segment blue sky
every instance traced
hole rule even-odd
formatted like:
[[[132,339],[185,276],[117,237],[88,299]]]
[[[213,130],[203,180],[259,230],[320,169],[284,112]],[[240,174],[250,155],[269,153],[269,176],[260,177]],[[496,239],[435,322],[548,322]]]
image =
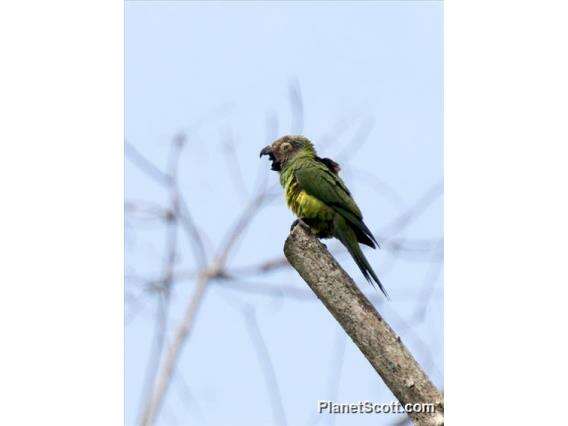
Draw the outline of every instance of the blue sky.
[[[351,153],[344,176],[372,229],[384,227],[443,178],[442,119],[442,2],[363,2],[263,3],[137,2],[126,2],[126,140],[165,170],[169,140],[180,131],[188,132],[189,142],[181,160],[180,186],[195,218],[213,248],[217,247],[244,202],[222,152],[225,135],[232,134],[247,193],[252,192],[258,173],[266,172],[271,183],[277,182],[277,174],[268,172],[268,161],[258,159],[258,152],[266,143],[266,114],[278,116],[278,135],[289,132],[291,118],[288,92],[290,82],[297,82],[301,90],[305,114],[304,135],[327,148],[319,154],[337,158],[360,128],[371,128],[365,144]],[[174,381],[157,424],[203,425],[272,425],[272,412],[263,378],[241,314],[231,301],[235,298],[255,306],[258,321],[275,369],[289,425],[311,424],[360,425],[392,424],[396,416],[315,416],[316,400],[329,398],[331,377],[338,379],[337,401],[345,402],[368,400],[387,403],[395,400],[368,363],[319,302],[284,300],[235,292],[217,285],[210,288],[194,332],[182,355],[178,370],[186,385]],[[443,380],[443,301],[442,278],[429,263],[396,259],[383,249],[366,253],[394,300],[379,309],[440,387]],[[247,265],[279,255],[293,217],[281,199],[261,212],[229,261],[231,266]],[[146,307],[129,322],[126,329],[126,420],[129,425],[135,422],[153,329],[154,300],[148,295]],[[126,270],[156,276],[162,263],[164,233],[161,224],[127,220]],[[165,203],[166,192],[126,160],[126,199]],[[415,239],[442,238],[442,201],[441,196],[399,236]],[[175,285],[171,321],[175,325],[194,282],[188,280]],[[434,290],[421,323],[411,321],[428,276],[434,279]],[[265,283],[281,283],[300,288],[304,285],[292,270],[259,280]],[[178,268],[193,268],[191,253],[186,242],[181,241]],[[376,183],[359,177],[370,173],[397,193],[396,200],[378,190]],[[349,258],[339,260],[363,289],[370,290]],[[330,374],[339,348],[346,348],[340,374]],[[343,129],[332,146],[323,144]]]

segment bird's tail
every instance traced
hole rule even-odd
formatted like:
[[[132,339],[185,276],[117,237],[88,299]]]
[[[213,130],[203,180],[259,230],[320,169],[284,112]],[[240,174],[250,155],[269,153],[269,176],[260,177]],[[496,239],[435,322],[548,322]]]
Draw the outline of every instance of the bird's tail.
[[[339,217],[335,225],[335,235],[348,250],[364,276],[371,284],[376,283],[385,296],[389,299],[388,295],[382,284],[370,265],[363,253],[358,243],[356,234],[348,225],[343,218]]]

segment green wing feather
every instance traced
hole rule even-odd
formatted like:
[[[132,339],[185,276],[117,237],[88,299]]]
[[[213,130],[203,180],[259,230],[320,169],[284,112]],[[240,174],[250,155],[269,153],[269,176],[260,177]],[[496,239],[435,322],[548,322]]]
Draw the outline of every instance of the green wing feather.
[[[357,241],[354,230],[348,226],[344,218],[340,215],[336,215],[334,222],[335,235],[343,244],[348,250],[357,265],[366,279],[372,284],[375,282],[388,300],[389,297],[385,289],[364,255]]]
[[[378,242],[363,221],[362,213],[352,197],[350,192],[340,177],[333,173],[325,165],[313,162],[295,170],[294,175],[300,187],[309,194],[313,196],[332,208],[339,214],[345,218],[348,223],[353,226],[359,241],[371,247],[379,246]]]
[[[323,164],[311,163],[295,170],[294,175],[299,185],[305,192],[323,202],[334,210],[337,214],[334,220],[334,234],[348,250],[367,280],[371,282],[375,281],[383,293],[388,296],[380,281],[360,249],[358,241],[375,248],[374,242],[379,245],[372,233],[364,223],[361,212],[342,180]]]

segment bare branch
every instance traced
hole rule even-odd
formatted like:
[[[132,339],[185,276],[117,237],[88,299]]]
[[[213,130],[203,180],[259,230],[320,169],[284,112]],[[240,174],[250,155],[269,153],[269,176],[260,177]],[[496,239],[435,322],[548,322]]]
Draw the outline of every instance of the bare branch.
[[[158,205],[160,204],[143,201],[139,201],[129,200],[125,202],[124,208],[126,213],[138,218],[148,220],[148,219],[161,220],[165,221],[169,220],[173,213],[169,210]]]
[[[279,126],[279,122],[278,117],[274,111],[270,111],[266,113],[265,122],[266,140],[268,144],[275,140],[278,136]],[[265,171],[266,169],[264,166],[263,168]]]
[[[370,189],[376,192],[389,201],[400,210],[404,209],[406,206],[403,197],[389,184],[366,170],[356,168],[349,164],[349,165],[343,167],[343,171],[345,175],[350,176],[363,182]]]
[[[167,324],[169,299],[168,290],[165,289],[158,293],[157,304],[157,310],[155,322],[154,339],[153,347],[152,349],[147,363],[142,395],[140,411],[142,414],[145,404],[145,402],[151,395],[152,390],[155,378],[159,367],[164,345],[165,344]]]
[[[440,262],[443,258],[443,253],[440,247],[443,246],[443,239],[400,239],[394,238],[385,240],[382,247],[387,251],[392,252],[395,256],[400,257],[406,260],[415,261]],[[268,259],[252,265],[232,268],[223,274],[229,277],[247,277],[263,275],[289,268],[290,265],[284,256]],[[337,246],[330,250],[335,255],[342,255],[347,252],[343,246]],[[187,278],[191,278],[195,275],[189,271],[178,272],[179,279]]]
[[[231,291],[247,294],[253,294],[271,297],[274,298],[285,298],[300,301],[313,301],[314,299],[313,294],[301,288],[286,284],[280,284],[257,282],[251,282],[235,279],[226,278],[226,279],[215,281],[215,285]]]
[[[330,373],[328,380],[328,394],[326,399],[330,401],[338,401],[339,390],[343,366],[345,359],[346,339],[344,334],[338,330],[339,331],[336,335],[333,351],[333,355],[331,364]],[[329,416],[323,417],[316,412],[313,412],[311,418],[311,420],[307,423],[313,425],[320,423],[324,418],[328,420],[327,424],[331,426],[335,425],[336,416]]]
[[[354,112],[342,117],[338,120],[334,121],[330,129],[326,131],[318,138],[319,142],[319,145],[321,148],[330,149],[340,142],[343,135],[348,132],[357,121],[361,119],[361,114],[358,112]]]
[[[170,194],[170,205],[169,210],[174,214],[168,218],[166,232],[167,232],[166,241],[167,258],[165,262],[163,276],[163,285],[158,295],[158,311],[156,317],[155,342],[153,350],[148,361],[143,395],[144,395],[143,401],[151,399],[153,386],[158,372],[166,339],[167,326],[170,304],[171,287],[173,283],[174,268],[177,256],[177,240],[178,228],[179,196],[177,190],[177,172],[181,151],[186,140],[184,135],[178,135],[172,141],[168,165],[170,178],[168,184]],[[141,408],[141,419],[144,415],[144,411]]]
[[[371,117],[366,117],[360,124],[357,129],[355,134],[351,140],[343,149],[337,156],[337,160],[341,163],[345,163],[349,161],[353,155],[357,152],[366,141],[372,130],[374,126],[375,120]]]
[[[408,413],[417,425],[443,425],[443,396],[436,388],[403,344],[400,338],[383,319],[345,271],[340,266],[323,245],[308,231],[301,226],[296,226],[286,241],[284,250],[286,257],[355,343],[402,405],[418,403],[434,403],[435,413],[417,412]]]
[[[163,185],[170,185],[171,181],[171,177],[162,171],[144,156],[131,144],[125,141],[125,155],[144,172],[151,177],[157,182]]]
[[[442,271],[442,265],[440,264],[432,263],[428,268],[421,293],[418,299],[417,307],[412,315],[412,319],[418,322],[422,322],[425,318],[428,307],[435,289],[435,284]],[[443,242],[441,242],[438,247],[443,251]]]
[[[395,309],[388,303],[382,303],[380,306],[384,312],[384,316],[389,318],[392,324],[396,327],[400,334],[404,334],[406,339],[410,342],[412,342],[412,346],[416,349],[416,352],[422,360],[422,368],[432,374],[437,374],[441,375],[441,371],[436,364],[432,356],[430,349],[419,334],[415,331],[412,323],[410,323],[401,317]]]
[[[227,129],[222,137],[223,138],[222,145],[224,157],[227,164],[228,169],[231,173],[231,181],[235,187],[236,191],[240,193],[243,199],[247,199],[248,195],[248,191],[245,182],[236,149],[234,136],[231,130]]]
[[[178,386],[178,395],[185,400],[184,405],[185,407],[192,406],[197,417],[201,425],[209,424],[204,411],[201,406],[197,398],[193,394],[190,389],[181,372],[177,372],[175,376],[175,382]]]
[[[289,97],[292,117],[290,129],[290,134],[300,134],[303,132],[304,124],[304,111],[302,95],[299,80],[295,78],[290,81],[289,87]]]
[[[436,199],[443,193],[443,182],[440,182],[435,185],[429,190],[408,210],[403,214],[398,217],[386,227],[383,234],[393,236],[397,234],[408,225],[411,221],[417,217]]]
[[[262,191],[250,201],[228,233],[224,244],[217,255],[208,268],[203,269],[198,277],[193,295],[189,300],[184,316],[174,332],[174,338],[163,361],[161,370],[156,379],[151,397],[147,404],[141,420],[142,425],[152,425],[159,412],[165,395],[169,387],[184,344],[187,340],[195,323],[195,318],[206,292],[206,288],[212,279],[222,276],[229,254],[258,211],[270,198],[270,194],[266,191]]]
[[[245,209],[238,219],[234,224],[225,239],[225,242],[217,257],[217,264],[224,267],[229,254],[252,220],[259,211],[262,206],[270,200],[274,196],[267,190],[263,190],[249,202]]]
[[[247,305],[242,310],[245,320],[248,332],[256,351],[266,382],[267,390],[270,397],[273,412],[274,424],[282,426],[286,426],[287,422],[285,412],[282,401],[281,393],[269,352],[259,327],[254,308]]]
[[[262,261],[256,264],[242,267],[233,268],[229,274],[230,275],[247,276],[251,276],[269,273],[275,271],[281,270],[289,267],[289,263],[284,256],[280,256]]]
[[[161,407],[164,398],[172,379],[178,360],[182,348],[193,327],[195,317],[202,302],[209,279],[205,273],[197,281],[194,292],[187,306],[183,319],[176,329],[173,341],[169,347],[162,365],[162,369],[155,382],[150,400],[148,401],[141,419],[141,425],[147,426],[153,424]]]
[[[205,267],[207,260],[207,252],[206,252],[203,240],[184,199],[180,192],[178,194],[178,218],[182,227],[185,231],[193,250],[197,265],[201,268]]]

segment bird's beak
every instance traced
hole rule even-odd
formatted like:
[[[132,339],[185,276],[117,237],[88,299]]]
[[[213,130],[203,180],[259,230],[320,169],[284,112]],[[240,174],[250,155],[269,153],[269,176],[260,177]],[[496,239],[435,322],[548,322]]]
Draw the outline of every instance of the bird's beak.
[[[260,157],[262,157],[264,155],[269,155],[269,156],[273,153],[271,145],[269,145],[265,147],[260,151]]]
[[[275,158],[274,152],[271,145],[269,145],[265,147],[260,151],[260,157],[264,156],[265,155],[269,156],[269,160],[272,162],[271,166],[271,170],[278,171],[282,170],[281,169],[281,165],[279,161]]]

